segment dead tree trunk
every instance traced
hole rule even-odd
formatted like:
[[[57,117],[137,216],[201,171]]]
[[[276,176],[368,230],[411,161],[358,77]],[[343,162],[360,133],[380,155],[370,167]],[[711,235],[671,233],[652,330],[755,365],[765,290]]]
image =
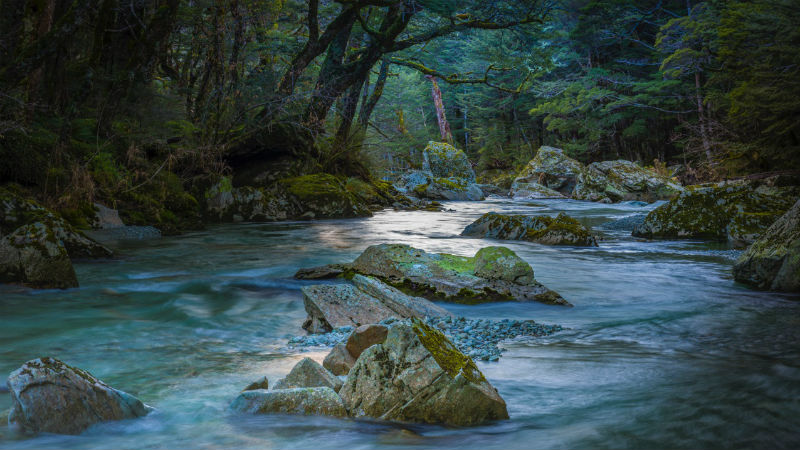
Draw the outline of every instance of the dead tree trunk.
[[[439,127],[442,142],[443,141],[452,144],[453,140],[449,124],[446,118],[445,111],[442,99],[442,95],[435,77],[426,74],[426,78],[432,82],[432,94],[437,115],[437,119]]]

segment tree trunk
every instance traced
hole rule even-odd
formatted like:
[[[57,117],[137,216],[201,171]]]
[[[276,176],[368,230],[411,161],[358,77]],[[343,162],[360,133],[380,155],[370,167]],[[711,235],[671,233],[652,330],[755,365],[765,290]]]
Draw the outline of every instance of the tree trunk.
[[[432,94],[436,110],[439,129],[442,141],[452,144],[453,140],[449,124],[446,118],[445,111],[442,99],[442,95],[434,76],[429,75],[425,76],[432,82]]]
[[[696,98],[699,122],[701,136],[703,148],[709,163],[712,163],[712,155],[709,140],[707,133],[703,105],[702,101],[699,71],[695,71],[695,78]]]

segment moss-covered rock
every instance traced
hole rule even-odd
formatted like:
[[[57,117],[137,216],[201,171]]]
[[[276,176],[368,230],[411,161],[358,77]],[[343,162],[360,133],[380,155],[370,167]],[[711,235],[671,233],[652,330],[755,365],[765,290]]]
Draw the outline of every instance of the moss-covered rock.
[[[538,184],[567,196],[571,194],[576,184],[577,177],[585,169],[581,163],[565,154],[561,149],[542,145],[534,157],[519,174],[514,182],[518,186],[525,184]],[[522,197],[521,192],[517,191],[512,186],[513,197]]]
[[[528,182],[516,180],[511,184],[510,194],[512,198],[523,199],[536,199],[559,198],[567,198],[561,193],[535,182]]]
[[[734,278],[738,281],[759,288],[780,291],[800,292],[800,199],[787,212],[778,219],[764,232],[760,236],[737,261],[733,269]]]
[[[476,257],[429,253],[403,244],[381,244],[368,247],[353,263],[335,265],[341,276],[352,276],[357,273],[374,277],[410,295],[429,299],[471,304],[499,301],[537,301],[548,304],[572,306],[558,294],[542,285],[532,278],[523,277],[512,280],[500,278],[489,278],[479,275],[507,271],[511,252],[486,252],[483,256],[496,253],[503,257],[496,260],[505,267],[495,269],[483,267],[476,274]],[[297,275],[307,278],[310,273],[330,274],[334,272],[317,269],[313,270],[300,270]],[[514,255],[515,260],[512,266],[526,263]],[[495,261],[490,258],[481,258],[482,262]]]
[[[369,417],[394,421],[469,426],[477,425],[490,421],[508,419],[508,414],[505,402],[469,357],[460,352],[442,333],[419,320],[413,320],[410,324],[400,323],[391,327],[385,342],[370,347],[363,352],[349,373],[348,378],[339,393],[351,417]]]
[[[800,186],[774,186],[768,179],[755,182],[739,181],[703,186],[691,187],[665,204],[650,212],[643,223],[634,229],[633,235],[638,237],[653,238],[694,238],[726,241],[739,246],[752,243],[767,227],[784,213],[800,196]]]
[[[465,153],[449,144],[440,142],[429,141],[423,152],[423,170],[430,172],[435,178],[453,178],[463,180],[463,184],[472,184],[476,183],[476,177],[471,165]]]
[[[13,408],[9,418],[9,424],[22,433],[30,435],[42,432],[65,434],[79,434],[92,424],[104,421],[129,419],[143,416],[148,413],[148,409],[142,402],[131,395],[113,388],[93,376],[88,372],[68,365],[57,359],[46,357],[29,361],[10,375],[8,379],[8,385],[12,395]]]
[[[54,235],[50,228],[39,222],[19,227],[10,234],[0,237],[0,282],[7,283],[18,283],[35,288],[55,288],[64,289],[78,286],[78,280],[66,249],[63,245]]]
[[[321,173],[301,176],[280,180],[280,185],[285,188],[289,196],[297,202],[302,211],[302,216],[314,218],[334,218],[370,216],[371,212],[364,203],[346,189],[343,183],[337,178],[329,174]]]
[[[257,222],[287,220],[292,217],[299,216],[300,208],[297,204],[267,188],[246,186],[234,188],[229,177],[224,177],[217,183],[207,190],[205,194],[206,202],[206,217],[213,221],[228,222],[237,222],[242,221]]]
[[[401,176],[399,190],[415,197],[426,199],[445,200],[483,200],[485,197],[479,186],[475,183],[471,182],[464,178],[452,177],[447,178],[434,176],[430,171],[412,171]]]
[[[523,240],[550,245],[597,246],[596,238],[592,235],[590,230],[573,218],[561,212],[556,218],[545,216],[505,215],[492,212],[485,214],[471,224],[467,226],[461,235],[468,236],[515,240]]]

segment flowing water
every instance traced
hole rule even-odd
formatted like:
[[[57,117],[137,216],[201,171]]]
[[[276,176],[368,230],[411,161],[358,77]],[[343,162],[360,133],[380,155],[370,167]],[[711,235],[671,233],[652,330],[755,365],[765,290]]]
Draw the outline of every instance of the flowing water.
[[[531,203],[494,198],[484,202],[447,203],[448,213],[386,211],[364,219],[288,223],[224,225],[177,237],[149,241],[116,243],[117,259],[75,264],[81,288],[64,291],[36,291],[0,285],[0,373],[9,373],[31,358],[50,355],[89,371],[111,385],[136,395],[157,411],[141,419],[96,425],[79,436],[46,435],[20,440],[0,437],[0,448],[485,448],[800,448],[800,303],[797,296],[751,291],[733,282],[730,269],[737,253],[721,245],[692,241],[641,241],[622,231],[603,232],[599,248],[548,247],[530,243],[463,238],[457,236],[465,226],[486,211],[549,215],[564,211],[591,226],[651,209],[628,204],[608,205],[562,200]],[[511,419],[476,428],[462,429],[311,417],[235,415],[227,407],[242,388],[264,374],[274,383],[302,357],[324,358],[324,348],[305,352],[286,348],[287,338],[300,333],[304,314],[300,289],[305,283],[290,278],[297,268],[351,260],[372,243],[402,242],[429,251],[473,255],[482,245],[507,245],[532,264],[537,279],[575,304],[574,309],[530,303],[501,303],[472,306],[444,305],[456,314],[476,318],[529,318],[570,328],[553,336],[509,344],[500,362],[477,363],[507,402]],[[10,394],[0,391],[0,410],[10,407]]]

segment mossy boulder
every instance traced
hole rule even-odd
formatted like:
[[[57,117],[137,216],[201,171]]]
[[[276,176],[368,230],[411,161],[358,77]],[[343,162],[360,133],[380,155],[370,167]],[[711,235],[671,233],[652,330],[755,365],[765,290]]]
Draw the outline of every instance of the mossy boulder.
[[[392,326],[384,342],[367,348],[357,360],[340,392],[341,397],[351,417],[370,417],[383,420],[418,423],[442,424],[456,426],[473,426],[492,421],[509,419],[506,403],[469,357],[460,352],[442,333],[419,320],[413,320],[410,324],[400,323]]]
[[[534,157],[519,174],[514,182],[518,189],[511,187],[515,197],[522,197],[518,187],[534,183],[566,196],[570,195],[576,184],[578,175],[584,170],[584,166],[576,160],[568,156],[560,149],[547,146],[541,146]]]
[[[257,389],[241,392],[231,405],[231,409],[236,412],[252,414],[316,415],[338,417],[347,417],[347,412],[339,395],[332,389],[328,387],[315,387],[311,388],[297,388],[274,390]]]
[[[511,198],[529,199],[565,198],[567,197],[559,192],[535,182],[531,182],[516,180],[511,184],[510,194]]]
[[[471,165],[465,153],[449,144],[448,143],[429,141],[423,152],[423,170],[430,172],[435,178],[454,178],[463,180],[467,184],[472,184],[476,183],[476,177]]]
[[[507,215],[491,212],[485,214],[464,229],[461,235],[499,239],[524,240],[549,245],[597,246],[597,241],[589,229],[576,220],[561,212],[557,217],[541,216]]]
[[[345,189],[354,196],[362,203],[368,206],[369,210],[381,210],[386,206],[390,205],[395,201],[395,197],[391,193],[391,184],[379,181],[375,182],[368,182],[356,177],[351,177],[346,180]]]
[[[428,171],[412,171],[403,175],[400,180],[399,190],[411,196],[424,199],[441,200],[470,200],[474,201],[486,199],[477,183],[471,182],[464,178],[452,177],[437,177]]]
[[[739,282],[759,288],[780,291],[800,292],[800,199],[789,210],[772,224],[747,250],[737,261],[733,269],[734,278]]]
[[[104,421],[130,419],[146,415],[150,410],[141,401],[127,393],[114,389],[85,371],[68,365],[54,358],[45,357],[29,361],[9,375],[8,384],[12,397],[12,410],[9,416],[9,426],[24,434],[31,435],[43,432],[63,434],[79,434],[91,425]]]
[[[356,260],[349,264],[339,264],[335,266],[342,276],[352,276],[358,274],[374,277],[409,295],[429,299],[471,304],[499,301],[537,301],[548,304],[572,306],[558,294],[532,279],[520,279],[515,281],[485,278],[476,273],[476,257],[429,253],[403,244],[381,244],[368,247]],[[498,264],[508,265],[510,256],[519,260],[513,264],[527,264],[509,250],[510,254],[503,252],[489,252],[484,255],[494,254],[498,255]],[[333,272],[317,269],[299,271],[298,275],[307,278],[310,273],[329,274]]]
[[[371,212],[364,203],[346,189],[344,183],[334,176],[329,174],[320,173],[316,174],[306,175],[280,180],[279,184],[285,189],[290,197],[295,200],[302,210],[301,217],[320,218],[341,218],[370,216]]]
[[[271,189],[251,186],[233,187],[231,177],[224,177],[205,192],[206,204],[206,216],[209,220],[224,222],[238,222],[242,221],[255,222],[264,222],[284,220],[298,216],[301,208],[295,203]]]
[[[532,267],[516,255],[516,254],[507,247],[486,247],[479,250],[474,257],[475,275],[490,280],[500,280],[520,284],[528,284],[534,281],[534,273]]]
[[[786,212],[800,196],[800,186],[776,186],[765,179],[755,182],[741,181],[702,186],[691,187],[668,202],[649,213],[642,224],[634,228],[633,236],[648,238],[690,238],[726,241],[738,246],[750,244],[764,232],[768,226]]]

